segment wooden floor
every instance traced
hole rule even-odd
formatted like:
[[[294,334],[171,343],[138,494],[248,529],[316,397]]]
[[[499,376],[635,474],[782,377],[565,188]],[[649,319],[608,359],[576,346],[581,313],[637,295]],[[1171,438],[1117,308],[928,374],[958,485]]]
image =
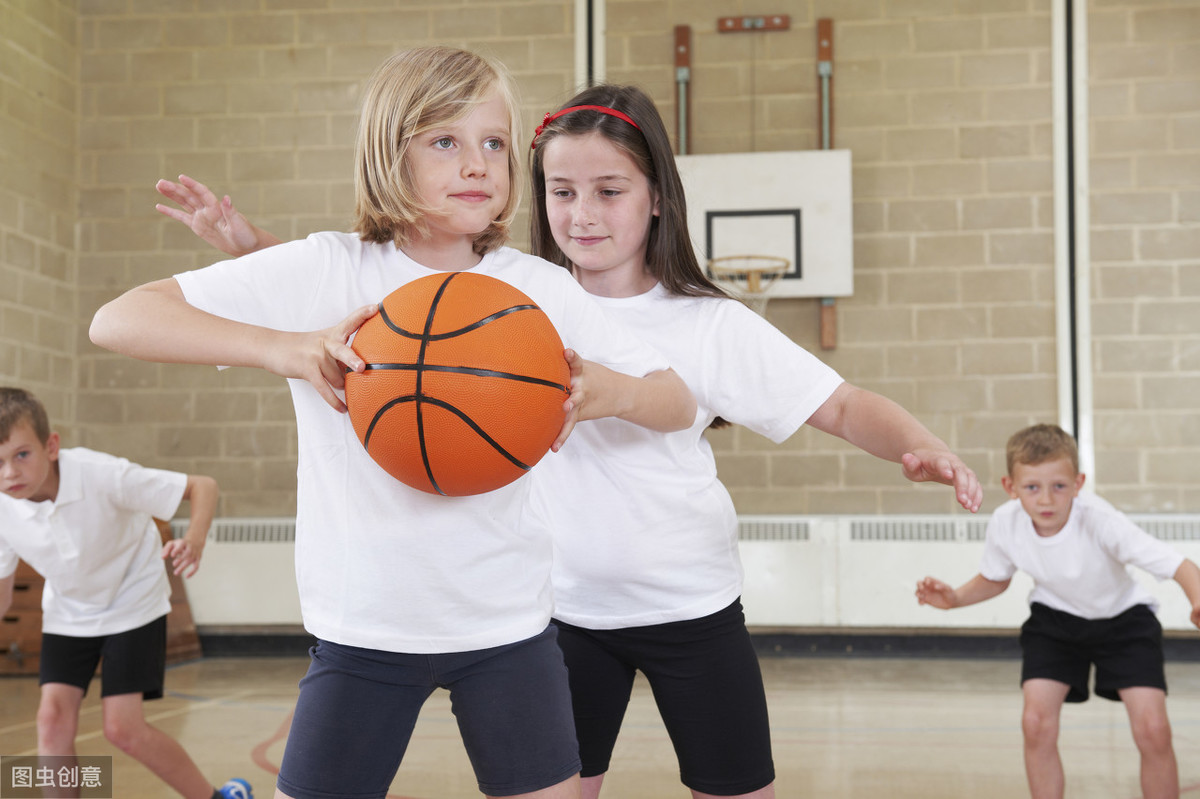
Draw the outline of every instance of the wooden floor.
[[[771,709],[778,797],[1010,799],[1026,795],[1021,752],[1019,662],[1012,660],[797,658],[763,659]],[[209,659],[170,668],[165,699],[146,705],[151,722],[178,739],[215,783],[237,775],[252,781],[259,799],[273,796],[273,773],[281,758],[297,684],[306,667],[307,659]],[[1130,799],[1138,796],[1138,762],[1122,705],[1093,698],[1087,703],[1065,708],[1061,743],[1070,796],[1082,799]],[[453,799],[479,796],[443,691],[428,702],[390,795],[407,799]],[[689,796],[679,783],[674,756],[645,684],[639,684],[604,789],[609,799],[642,799]],[[1170,663],[1168,669],[1170,710],[1184,796],[1200,797],[1200,663]],[[114,755],[114,797],[148,799],[175,796],[137,763],[114,751],[100,733],[99,701],[89,693],[80,725],[79,754]],[[34,719],[38,691],[34,678],[0,679],[0,754],[36,754]]]

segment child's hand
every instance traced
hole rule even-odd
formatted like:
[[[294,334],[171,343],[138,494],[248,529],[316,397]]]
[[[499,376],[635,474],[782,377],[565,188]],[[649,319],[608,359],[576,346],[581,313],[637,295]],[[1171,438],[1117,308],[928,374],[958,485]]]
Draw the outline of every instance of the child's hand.
[[[949,585],[931,577],[927,577],[917,583],[916,596],[920,605],[928,605],[942,609],[952,609],[958,605],[956,591]]]
[[[302,379],[310,383],[330,406],[339,412],[346,412],[346,407],[336,392],[345,388],[345,369],[360,373],[365,369],[365,363],[348,343],[355,332],[378,311],[378,305],[368,305],[354,311],[341,322],[324,330],[305,333],[279,333],[284,345],[273,349],[263,368],[281,377]]]
[[[957,499],[961,506],[971,512],[976,512],[982,504],[982,488],[974,472],[955,454],[946,450],[934,450],[915,450],[902,456],[901,462],[905,478],[915,482],[936,482],[951,486],[955,489]]]
[[[1196,604],[1198,605],[1193,606],[1192,611],[1190,617],[1192,624],[1198,628],[1200,628],[1200,604]]]
[[[257,230],[242,214],[235,210],[228,194],[220,202],[207,186],[185,175],[179,175],[179,183],[166,180],[159,180],[155,187],[159,193],[183,207],[184,211],[161,204],[155,205],[158,211],[186,225],[199,237],[219,250],[233,256],[244,255],[260,248]]]
[[[579,418],[580,412],[584,399],[584,382],[583,377],[585,361],[574,350],[566,349],[564,355],[570,370],[570,380],[571,392],[563,407],[566,414],[563,425],[558,436],[551,446],[551,452],[558,452],[566,441]]]
[[[203,549],[203,542],[191,542],[186,535],[184,538],[172,539],[165,544],[162,551],[162,559],[171,561],[171,567],[174,574],[190,578],[198,571]]]

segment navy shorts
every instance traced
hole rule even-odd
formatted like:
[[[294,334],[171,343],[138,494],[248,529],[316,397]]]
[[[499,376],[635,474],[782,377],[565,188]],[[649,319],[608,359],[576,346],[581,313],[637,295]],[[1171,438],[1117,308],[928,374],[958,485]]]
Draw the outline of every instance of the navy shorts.
[[[1120,702],[1119,690],[1131,687],[1153,687],[1166,691],[1161,623],[1147,605],[1137,605],[1113,618],[1089,620],[1034,602],[1031,607],[1031,615],[1021,628],[1020,640],[1023,652],[1022,682],[1035,678],[1050,679],[1070,686],[1066,702],[1087,701],[1090,667],[1094,663],[1096,667],[1094,690],[1097,696]]]
[[[573,727],[565,666],[551,626],[535,637],[512,644],[470,652],[427,655],[395,653],[353,647],[322,641],[310,650],[311,666],[303,679],[278,778],[278,789],[296,799],[372,799],[385,796],[399,768],[423,702],[438,688],[448,688],[454,714],[481,792],[497,797],[537,791],[560,783],[579,772],[578,748]]]
[[[63,683],[81,688],[85,694],[102,658],[101,697],[134,693],[141,693],[146,701],[163,697],[166,650],[166,615],[142,627],[116,634],[96,637],[78,637],[43,633],[39,669],[39,685],[50,683]]]
[[[606,773],[631,693],[636,671],[641,671],[647,679],[677,755],[683,784],[696,791],[717,795],[735,795],[759,790],[775,781],[767,706],[760,668],[739,599],[722,611],[694,620],[613,630],[590,630],[557,621],[560,646],[567,662],[584,778]]]

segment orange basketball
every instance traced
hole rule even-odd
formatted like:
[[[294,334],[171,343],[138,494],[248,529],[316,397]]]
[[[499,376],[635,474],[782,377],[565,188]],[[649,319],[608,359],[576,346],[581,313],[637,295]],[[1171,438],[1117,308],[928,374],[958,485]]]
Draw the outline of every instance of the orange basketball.
[[[391,475],[415,489],[450,496],[478,494],[504,486],[524,474],[546,453],[562,427],[570,380],[561,340],[546,314],[523,293],[498,279],[472,273],[448,272],[417,279],[392,292],[380,305],[380,311],[360,328],[351,345],[367,364],[363,373],[347,373],[345,391],[351,421],[360,441],[374,460]]]

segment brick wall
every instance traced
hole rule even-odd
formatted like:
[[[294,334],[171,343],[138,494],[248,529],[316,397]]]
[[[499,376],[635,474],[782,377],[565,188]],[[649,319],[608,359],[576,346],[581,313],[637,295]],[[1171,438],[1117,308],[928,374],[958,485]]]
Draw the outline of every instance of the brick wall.
[[[518,78],[527,108],[527,130],[550,102],[569,95],[574,65],[571,2],[474,2],[452,6],[431,2],[296,2],[189,4],[83,3],[79,21],[83,76],[80,163],[82,204],[80,286],[83,317],[127,287],[219,259],[184,227],[154,212],[156,179],[188,173],[233,196],[241,211],[285,239],[319,230],[348,228],[353,205],[352,155],[361,86],[374,67],[395,50],[434,41],[472,48],[498,56]],[[87,445],[173,468],[211,474],[222,484],[222,515],[290,515],[295,505],[296,434],[289,393],[281,380],[257,370],[148,365],[89,347],[81,354],[80,419]]]
[[[76,110],[79,90],[78,57],[74,3],[58,0],[35,3],[17,3],[0,0],[0,385],[21,385],[39,394],[57,428],[69,433],[72,428],[78,342],[81,328],[76,291],[76,258],[74,236],[77,214],[76,161],[78,120]]]
[[[1090,19],[1091,206],[1095,345],[1097,468],[1105,494],[1120,506],[1167,512],[1195,510],[1200,504],[1200,339],[1200,4],[1193,2],[1122,3],[1093,1]]]
[[[49,392],[55,414],[70,419],[83,443],[165,467],[213,473],[224,485],[223,515],[288,515],[294,504],[295,433],[289,398],[277,379],[250,371],[148,365],[100,352],[82,334],[96,306],[132,285],[216,260],[186,229],[154,213],[156,178],[188,172],[233,195],[242,210],[284,238],[346,225],[351,204],[351,141],[360,84],[375,64],[396,48],[433,41],[486,50],[508,63],[522,88],[527,130],[573,90],[574,4],[571,0],[470,0],[460,3],[298,0],[185,4],[134,0],[28,3],[0,0],[0,155],[0,233],[4,242],[0,375]],[[834,19],[835,146],[854,152],[855,295],[838,301],[838,346],[820,352],[816,300],[773,300],[768,317],[854,382],[898,400],[962,453],[986,481],[988,510],[1001,500],[1002,443],[1017,426],[1057,419],[1052,210],[1051,7],[1049,0],[790,0],[786,1],[607,0],[607,78],[646,87],[674,130],[673,27],[693,27],[692,153],[813,148],[818,140],[815,23],[822,16]],[[1099,489],[1129,511],[1196,511],[1200,288],[1200,11],[1192,2],[1092,0],[1090,109],[1097,476]],[[741,428],[714,434],[721,474],[743,512],[871,513],[946,512],[954,506],[945,489],[907,485],[894,467],[807,428],[778,447]],[[717,34],[718,16],[787,12],[792,30],[777,33]],[[56,107],[30,74],[69,98]]]

